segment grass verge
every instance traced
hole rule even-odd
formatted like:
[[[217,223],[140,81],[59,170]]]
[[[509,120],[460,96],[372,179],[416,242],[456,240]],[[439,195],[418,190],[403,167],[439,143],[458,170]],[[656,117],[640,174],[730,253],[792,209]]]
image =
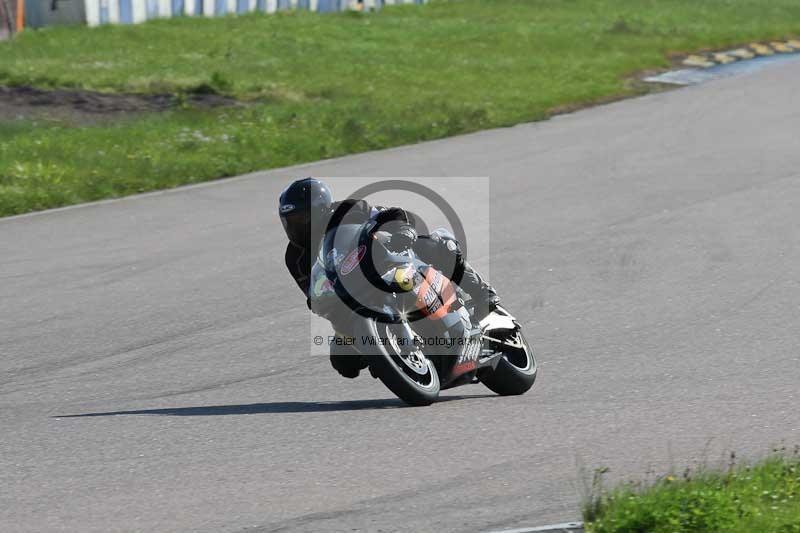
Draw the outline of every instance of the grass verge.
[[[324,15],[302,12],[209,19],[170,19],[133,26],[54,28],[25,32],[15,40],[0,44],[0,84],[124,93],[148,93],[186,95],[190,93],[218,93],[247,103],[241,106],[201,110],[185,103],[166,111],[90,123],[38,115],[0,122],[0,216],[191,183],[232,175],[546,118],[553,111],[641,92],[625,80],[634,72],[667,66],[669,53],[730,46],[752,40],[787,37],[800,33],[800,4],[795,0],[567,0],[436,0],[425,6],[391,6],[374,15],[347,13]]]
[[[727,470],[715,471],[705,469],[695,472],[688,470],[682,475],[668,475],[647,486],[627,485],[608,492],[596,491],[583,510],[586,527],[588,533],[685,532],[800,533],[800,457],[795,449],[795,455],[777,454],[753,465],[736,465],[733,453]]]

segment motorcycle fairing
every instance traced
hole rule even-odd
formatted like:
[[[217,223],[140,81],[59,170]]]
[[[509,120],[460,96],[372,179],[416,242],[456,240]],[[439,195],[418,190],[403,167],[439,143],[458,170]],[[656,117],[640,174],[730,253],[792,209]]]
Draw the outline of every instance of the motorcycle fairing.
[[[420,274],[420,278],[414,286],[413,291],[417,296],[416,303],[417,308],[426,316],[431,319],[439,320],[449,313],[451,307],[455,302],[457,298],[455,289],[451,281],[439,271],[429,266],[424,268]]]

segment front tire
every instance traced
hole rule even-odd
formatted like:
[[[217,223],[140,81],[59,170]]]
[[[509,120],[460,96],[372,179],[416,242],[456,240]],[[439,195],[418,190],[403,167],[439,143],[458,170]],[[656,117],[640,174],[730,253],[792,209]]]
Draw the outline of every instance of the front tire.
[[[533,385],[538,374],[538,367],[533,349],[518,328],[514,336],[506,346],[506,350],[494,370],[488,369],[479,374],[479,380],[491,390],[496,393],[503,396],[520,395],[528,391]]]
[[[439,376],[433,363],[421,352],[409,354],[395,343],[391,342],[392,337],[391,324],[378,324],[374,321],[369,321],[371,333],[375,339],[389,339],[389,342],[379,342],[377,346],[372,347],[375,354],[367,357],[370,370],[378,378],[396,395],[407,404],[414,406],[428,406],[437,400],[440,390]]]

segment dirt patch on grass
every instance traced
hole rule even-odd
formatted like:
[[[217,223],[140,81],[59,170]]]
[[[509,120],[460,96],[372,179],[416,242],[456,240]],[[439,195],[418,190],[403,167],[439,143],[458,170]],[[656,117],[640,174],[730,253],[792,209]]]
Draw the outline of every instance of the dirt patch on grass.
[[[217,94],[193,94],[182,96],[167,94],[144,95],[136,94],[114,94],[80,90],[44,90],[26,86],[0,87],[0,120],[12,120],[43,119],[69,122],[77,125],[96,123],[146,113],[159,112],[184,106],[203,108],[240,105],[235,99]]]

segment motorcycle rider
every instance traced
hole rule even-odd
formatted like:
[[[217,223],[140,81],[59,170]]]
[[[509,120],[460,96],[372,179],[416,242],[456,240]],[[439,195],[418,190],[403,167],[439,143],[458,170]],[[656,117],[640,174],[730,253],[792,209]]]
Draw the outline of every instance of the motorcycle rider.
[[[458,242],[449,234],[436,231],[429,235],[418,235],[416,230],[417,220],[411,212],[395,207],[370,206],[366,201],[349,199],[334,203],[330,188],[321,181],[310,177],[294,181],[281,193],[279,201],[279,216],[289,241],[286,251],[285,260],[287,268],[306,297],[307,304],[311,310],[311,301],[309,297],[311,268],[316,258],[327,222],[335,212],[339,223],[355,222],[362,223],[371,219],[376,221],[382,231],[388,232],[391,236],[387,246],[391,251],[400,251],[410,248],[424,261],[445,272],[452,271],[455,279],[461,278],[459,284],[475,303],[475,316],[480,320],[496,308],[500,302],[496,292],[463,258]],[[355,378],[364,366],[359,358],[332,347],[331,364],[344,377]]]

